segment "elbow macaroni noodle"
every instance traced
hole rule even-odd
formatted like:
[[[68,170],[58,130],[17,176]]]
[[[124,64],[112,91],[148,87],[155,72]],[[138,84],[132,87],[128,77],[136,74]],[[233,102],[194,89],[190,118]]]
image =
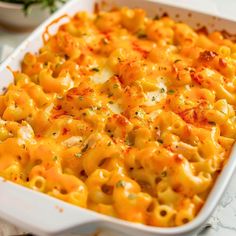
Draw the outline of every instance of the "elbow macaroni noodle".
[[[236,44],[226,39],[217,31],[208,35],[196,32],[187,25],[175,22],[169,18],[153,19],[147,18],[144,10],[123,8],[91,15],[82,12],[78,13],[67,23],[61,26],[56,35],[49,37],[37,54],[26,53],[22,63],[22,70],[13,72],[15,80],[0,97],[0,175],[6,179],[81,207],[88,208],[101,213],[130,221],[154,226],[167,227],[182,225],[194,219],[204,203],[215,180],[228,158],[236,137]]]

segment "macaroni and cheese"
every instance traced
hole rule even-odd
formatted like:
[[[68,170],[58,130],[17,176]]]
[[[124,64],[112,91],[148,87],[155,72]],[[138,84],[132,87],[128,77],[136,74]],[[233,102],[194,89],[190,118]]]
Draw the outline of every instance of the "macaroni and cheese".
[[[100,213],[130,221],[160,227],[170,227],[182,225],[192,220],[198,213],[205,201],[218,175],[228,158],[236,137],[236,44],[225,38],[218,32],[207,34],[195,31],[184,23],[178,23],[167,17],[150,19],[142,9],[123,8],[91,15],[80,11],[67,23],[61,26],[56,34],[46,39],[43,46],[37,54],[27,53],[23,58],[21,71],[13,71],[15,80],[0,97],[0,175],[6,179],[81,207],[91,209]]]

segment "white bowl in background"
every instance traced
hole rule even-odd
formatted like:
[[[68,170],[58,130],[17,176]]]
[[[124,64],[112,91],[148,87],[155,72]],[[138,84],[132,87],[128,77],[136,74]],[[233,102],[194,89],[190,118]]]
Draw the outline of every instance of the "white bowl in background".
[[[23,11],[22,9],[22,5],[18,4],[3,2],[0,1],[0,26],[2,26],[10,30],[21,31],[25,31],[30,30],[36,27],[48,17],[49,17],[50,13],[48,9],[42,9],[42,6],[38,4],[32,5],[30,8],[29,14],[26,16]]]

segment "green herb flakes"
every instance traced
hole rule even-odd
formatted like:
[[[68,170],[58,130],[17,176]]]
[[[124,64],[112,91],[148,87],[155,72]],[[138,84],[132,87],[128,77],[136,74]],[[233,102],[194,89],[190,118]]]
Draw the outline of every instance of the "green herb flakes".
[[[181,60],[180,59],[176,59],[174,62],[174,64],[180,62]]]
[[[165,170],[161,172],[160,176],[163,178],[167,176],[167,171]]]
[[[216,123],[212,121],[207,122],[212,125],[216,125]]]
[[[159,139],[157,141],[162,144],[163,144],[163,140]]]
[[[164,93],[165,91],[164,87],[163,89],[162,87],[160,90],[161,93]]]
[[[122,187],[124,188],[126,184],[125,181],[121,180],[117,182],[116,185],[117,188]]]
[[[89,146],[88,145],[87,143],[82,149],[81,152],[83,153],[87,151]]]
[[[97,67],[93,68],[92,67],[91,71],[98,72],[100,71],[99,68],[95,68]]]
[[[133,146],[134,144],[135,143],[131,143],[133,142],[127,137],[125,141],[125,144],[129,146]]]
[[[128,199],[133,200],[137,198],[137,195],[132,193],[128,195]]]
[[[168,94],[174,94],[175,92],[175,91],[171,89],[171,90],[168,91]]]
[[[139,32],[137,35],[137,36],[139,39],[143,39],[147,38],[147,34],[143,32]]]
[[[77,158],[81,158],[82,157],[82,153],[76,153],[73,155]]]

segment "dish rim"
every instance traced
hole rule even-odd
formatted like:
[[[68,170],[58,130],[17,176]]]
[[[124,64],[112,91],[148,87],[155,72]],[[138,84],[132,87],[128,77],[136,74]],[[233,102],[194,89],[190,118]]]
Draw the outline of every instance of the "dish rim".
[[[231,153],[227,162],[214,184],[210,192],[204,205],[201,210],[198,214],[192,221],[187,224],[181,226],[166,228],[149,226],[130,222],[100,214],[88,209],[84,209],[76,206],[71,206],[71,204],[63,202],[63,204],[77,209],[82,215],[85,210],[89,214],[91,214],[91,221],[87,222],[88,223],[92,222],[102,226],[103,224],[110,229],[110,223],[119,227],[125,226],[127,228],[133,229],[137,229],[147,233],[158,233],[162,235],[169,235],[184,234],[195,230],[201,226],[209,217],[219,201],[223,194],[228,184],[233,173],[236,168],[236,159],[232,158],[236,155],[236,145],[234,145],[231,151]],[[55,19],[64,14],[64,11],[74,4],[76,4],[77,0],[70,0],[55,13],[45,21],[35,30],[31,33],[29,37],[18,46],[14,51],[0,66],[0,72],[6,68],[10,62],[20,54],[21,50],[26,47],[29,42],[37,35],[37,37],[41,37],[41,31],[43,31],[47,25]],[[146,0],[146,2],[154,4],[160,4],[167,7],[172,7],[180,9],[188,10],[190,9],[181,7],[179,8],[175,5],[166,4],[161,1],[155,0]],[[6,181],[11,185],[17,185],[17,187],[24,189],[25,193],[32,191],[36,194],[42,194],[26,188],[17,184]],[[50,230],[44,229],[41,226],[41,231],[49,235],[57,234],[59,232],[56,230],[52,231]],[[203,12],[199,11],[190,10],[197,14],[202,14],[210,16],[215,16],[208,13]],[[43,194],[47,198],[53,199],[55,201],[62,201],[51,197],[45,194]],[[223,20],[230,20],[223,17],[219,17]],[[94,3],[98,0],[89,0]],[[135,0],[140,2],[143,0]],[[3,180],[0,176],[0,181]],[[5,217],[0,215],[3,219]],[[1,184],[0,187],[1,190]],[[1,207],[1,201],[0,204]]]

